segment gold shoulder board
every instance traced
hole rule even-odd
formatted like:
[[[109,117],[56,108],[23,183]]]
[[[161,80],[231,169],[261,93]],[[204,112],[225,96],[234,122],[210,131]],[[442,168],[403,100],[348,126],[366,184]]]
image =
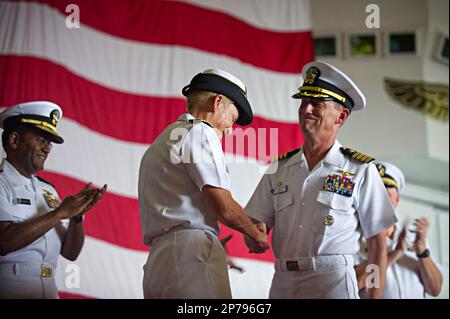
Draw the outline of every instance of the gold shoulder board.
[[[289,158],[300,151],[301,149],[302,148],[298,148],[282,154],[273,159],[272,161],[277,161]]]
[[[341,147],[340,149],[343,154],[347,156],[357,160],[363,163],[365,163],[367,164],[375,160],[375,158],[369,156],[352,149],[345,147]]]

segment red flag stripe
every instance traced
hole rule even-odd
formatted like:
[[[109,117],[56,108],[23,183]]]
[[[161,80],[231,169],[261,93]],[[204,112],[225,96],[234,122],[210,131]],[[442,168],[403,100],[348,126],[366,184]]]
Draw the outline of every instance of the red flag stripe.
[[[7,106],[22,102],[33,100],[50,100],[62,106],[65,117],[70,118],[90,129],[114,138],[131,142],[148,144],[152,142],[168,124],[176,120],[180,114],[186,112],[186,104],[184,98],[162,98],[129,94],[110,89],[89,81],[68,71],[63,67],[48,61],[32,57],[0,56],[0,76],[9,79],[0,86],[0,105]],[[286,152],[301,145],[302,139],[300,129],[298,124],[275,121],[256,116],[250,127],[255,129],[262,128],[278,128],[278,153]],[[270,159],[269,152],[272,143],[268,131],[265,138],[266,156],[252,155],[264,162]],[[238,148],[237,155],[253,156],[245,150],[243,154]],[[124,105],[129,106],[124,110]],[[148,125],[150,120],[153,125]]]
[[[125,248],[142,251],[149,251],[148,247],[143,245],[140,223],[138,200],[128,198],[108,192],[106,192],[103,197],[93,209],[86,215],[85,224],[85,230],[87,235],[119,246]],[[63,199],[67,196],[77,193],[85,184],[85,182],[62,175],[45,171],[38,174],[40,176],[54,185],[58,191],[60,198]],[[221,238],[230,234],[234,235],[233,243],[227,244],[227,251],[230,256],[249,258],[248,250],[243,241],[242,236],[237,232],[222,225],[221,228]],[[269,251],[263,254],[257,254],[251,255],[253,259],[267,261],[273,261],[273,253]]]
[[[133,42],[109,35],[87,27],[75,30],[64,27],[65,19],[59,12],[46,5],[31,3],[23,3],[0,2],[0,29],[7,30],[17,28],[28,35],[26,41],[19,37],[11,37],[6,33],[0,33],[0,42],[9,44],[0,48],[1,55],[10,55],[38,57],[62,66],[71,72],[90,81],[111,89],[130,94],[158,97],[181,97],[181,90],[191,79],[193,75],[205,69],[214,67],[225,69],[238,76],[247,86],[250,100],[256,115],[282,122],[292,122],[296,116],[297,101],[290,98],[301,80],[297,74],[280,73],[242,63],[225,55],[219,55],[185,47]],[[52,34],[52,37],[42,37],[41,34]]]
[[[142,267],[148,256],[148,248],[143,245],[136,187],[140,160],[147,147],[166,126],[185,111],[185,101],[180,90],[196,73],[207,68],[222,68],[238,76],[247,86],[255,117],[252,127],[257,129],[278,128],[278,153],[298,147],[302,142],[297,116],[298,101],[289,98],[300,83],[299,72],[303,65],[313,59],[309,0],[284,0],[280,2],[227,0],[133,0],[77,0],[11,0],[0,2],[0,29],[6,32],[0,32],[0,107],[32,100],[50,100],[62,105],[64,116],[57,129],[67,142],[54,147],[42,176],[54,184],[62,198],[79,191],[88,180],[97,184],[108,183],[109,188],[103,199],[88,213],[85,223],[87,236],[84,248],[76,263],[80,270],[80,288],[69,289],[65,284],[67,260],[60,258],[58,262],[58,287],[64,291],[60,297],[77,298],[142,298]],[[249,270],[245,277],[230,275],[234,295],[243,298],[265,298],[273,272],[273,257],[271,252],[261,255],[249,254],[240,234],[222,225],[221,238],[233,232],[234,238],[227,245],[228,254]],[[226,149],[234,198],[243,206],[247,202],[266,166],[260,164],[268,158],[255,152],[247,152],[236,149]],[[66,28],[66,6],[73,3],[80,7],[81,29]],[[276,142],[266,137],[266,154]],[[255,164],[248,163],[255,157],[261,160]]]
[[[110,192],[106,192],[103,197],[91,211],[86,214],[85,225],[86,234],[90,236],[126,248],[145,251],[149,248],[144,246],[142,236],[140,224],[138,200],[116,195]],[[55,186],[61,199],[79,192],[86,183],[82,181],[58,174],[45,171],[38,174],[43,178]]]
[[[118,0],[79,0],[75,3],[80,7],[80,19],[82,23],[111,35],[131,40],[149,43],[183,46],[199,49],[208,52],[230,56],[249,64],[280,72],[299,73],[302,65],[310,61],[313,51],[313,47],[310,32],[277,32],[266,30],[252,26],[244,21],[220,12],[194,6],[190,4],[173,1],[147,0],[134,0],[132,7],[128,1]],[[70,0],[40,0],[36,2],[47,4],[59,10],[66,17],[66,7],[74,2]],[[302,42],[302,46],[294,45]],[[275,46],[277,50],[270,49]]]
[[[71,293],[60,291],[58,293],[60,299],[95,299],[95,297],[88,296],[84,295]]]

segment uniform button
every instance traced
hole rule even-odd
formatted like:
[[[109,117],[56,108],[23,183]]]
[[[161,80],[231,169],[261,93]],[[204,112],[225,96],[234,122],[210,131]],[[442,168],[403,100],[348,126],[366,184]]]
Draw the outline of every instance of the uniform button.
[[[303,206],[306,206],[306,204],[307,203],[303,202],[302,201],[301,206],[305,207]]]
[[[300,225],[298,227],[299,229],[303,229],[301,228],[304,226]]]

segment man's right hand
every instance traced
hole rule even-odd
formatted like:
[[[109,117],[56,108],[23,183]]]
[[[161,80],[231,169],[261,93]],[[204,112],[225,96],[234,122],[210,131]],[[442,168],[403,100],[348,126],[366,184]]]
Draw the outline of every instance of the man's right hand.
[[[60,205],[56,210],[57,213],[61,219],[68,219],[79,215],[84,213],[96,203],[101,197],[106,189],[106,185],[101,189],[90,189],[91,183],[88,183],[80,192],[75,195],[69,196],[65,198]]]
[[[256,237],[252,238],[248,236],[244,235],[244,241],[248,248],[250,253],[264,253],[269,247],[267,235],[267,231],[266,224],[261,222],[260,222],[256,224],[255,225],[258,230]]]

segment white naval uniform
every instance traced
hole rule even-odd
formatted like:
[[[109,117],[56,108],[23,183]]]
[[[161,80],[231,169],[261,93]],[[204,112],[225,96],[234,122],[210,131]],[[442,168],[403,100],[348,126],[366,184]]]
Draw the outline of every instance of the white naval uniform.
[[[53,228],[28,246],[0,257],[0,298],[58,298],[54,275],[58,257],[61,250],[61,241],[55,229]],[[60,204],[57,192],[50,184],[46,183],[34,176],[27,178],[21,175],[5,158],[2,164],[2,169],[0,173],[0,221],[23,222],[54,210],[51,206]],[[50,192],[56,202],[49,203],[49,196],[45,197],[46,192]],[[52,268],[52,273],[42,273],[42,267]],[[66,219],[60,223],[67,229],[68,223]]]
[[[337,140],[322,161],[310,172],[303,150],[285,159],[272,163],[279,166],[275,173],[264,175],[246,208],[247,214],[258,220],[266,223],[268,227],[273,228],[272,245],[276,259],[274,276],[269,296],[271,298],[358,298],[358,292],[356,276],[353,266],[353,256],[358,253],[361,233],[367,238],[372,237],[396,222],[396,218],[378,171],[373,164],[366,164],[343,155],[340,150],[341,144]],[[348,177],[354,182],[353,194],[349,197],[324,190],[325,178],[330,175],[340,175],[339,170],[354,174]],[[288,260],[291,266],[293,261],[299,271],[288,271]],[[333,222],[328,227],[325,223],[326,217]],[[270,172],[275,168],[269,167]]]
[[[404,255],[398,259],[395,263],[387,268],[384,292],[384,299],[425,299],[425,289],[420,279],[419,259],[413,251],[406,250]],[[368,297],[366,288],[360,291],[360,297],[363,299],[367,299]],[[392,251],[395,245],[390,240],[388,246],[388,251]],[[361,261],[367,262],[367,256],[360,255],[359,257]]]
[[[141,162],[139,176],[139,205],[144,244],[152,247],[144,271],[143,285],[145,298],[231,298],[231,294],[226,261],[226,254],[218,238],[219,228],[217,219],[208,209],[202,190],[203,185],[209,185],[231,191],[230,181],[220,141],[213,128],[188,114],[184,114],[175,122],[168,126],[147,150]]]
[[[419,267],[419,262],[418,258],[414,252],[407,251],[393,266],[388,267],[385,286],[384,295],[384,299],[421,299],[425,298],[425,290],[423,285],[420,280]]]

